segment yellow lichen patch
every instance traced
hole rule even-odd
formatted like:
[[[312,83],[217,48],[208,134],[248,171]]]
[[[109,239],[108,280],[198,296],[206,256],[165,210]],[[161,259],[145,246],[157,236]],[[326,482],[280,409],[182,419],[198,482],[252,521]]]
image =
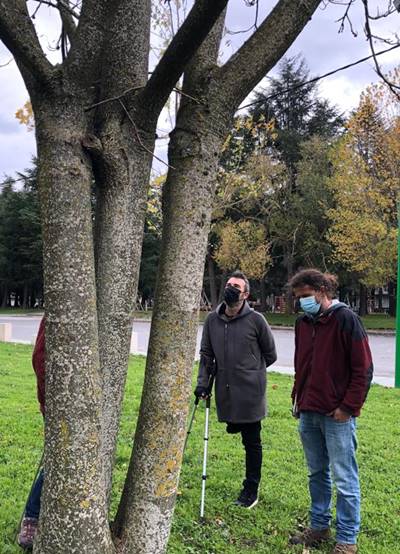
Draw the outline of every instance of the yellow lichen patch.
[[[90,501],[86,499],[87,500],[82,500],[80,503],[80,507],[84,509],[88,509],[90,506]]]
[[[160,459],[158,464],[155,468],[155,481],[158,483],[154,494],[158,497],[166,497],[176,493],[179,470],[181,463],[181,452],[177,449],[176,445],[170,447],[163,457]]]
[[[60,434],[62,446],[63,449],[67,449],[69,445],[69,441],[70,435],[68,424],[63,418],[60,423]]]

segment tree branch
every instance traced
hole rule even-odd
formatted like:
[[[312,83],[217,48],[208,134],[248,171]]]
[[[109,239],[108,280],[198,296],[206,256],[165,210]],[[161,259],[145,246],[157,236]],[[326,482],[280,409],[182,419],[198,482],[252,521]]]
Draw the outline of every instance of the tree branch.
[[[69,0],[57,0],[57,4],[64,29],[70,43],[72,46],[75,36],[77,27],[74,18],[73,13],[70,8],[69,4]]]
[[[98,62],[104,45],[104,41],[110,12],[119,1],[115,0],[85,0],[83,2],[78,25],[74,34],[74,38],[66,62],[68,71],[74,74],[75,78],[83,84],[90,86],[99,78],[99,66]]]
[[[220,85],[233,99],[236,107],[246,97],[286,52],[311,18],[321,1],[322,0],[280,0],[257,30],[229,60],[221,69],[220,80]]]
[[[79,13],[69,6],[69,4],[68,0],[62,1],[64,0],[57,0],[57,3],[53,2],[50,0],[34,0],[40,4],[35,12],[39,9],[41,4],[43,4],[56,9],[59,10],[59,4],[63,5],[65,12],[66,10],[69,14],[77,19],[79,19]]]
[[[200,46],[217,20],[220,15],[226,7],[228,0],[197,0],[187,17],[172,40],[166,51],[153,72],[141,96],[142,100],[151,104],[153,112],[157,115],[166,101],[172,89],[181,75],[186,65]]]
[[[31,78],[40,83],[48,83],[51,77],[53,71],[53,67],[47,59],[41,47],[33,24],[29,15],[25,1],[21,0],[0,0],[0,38],[13,55],[19,66],[24,68],[23,73],[25,79],[28,70]]]
[[[148,78],[148,67],[150,34],[151,0],[118,0],[108,19],[104,48],[103,67],[101,77],[101,94],[99,100],[119,96],[130,88],[137,89],[146,85]],[[129,110],[130,100],[134,94],[126,95],[124,101],[125,105]],[[117,103],[112,106],[107,106],[107,109],[118,108],[120,111],[120,105]]]
[[[364,6],[365,20],[365,32],[369,43],[375,66],[376,71],[378,75],[386,84],[399,101],[400,99],[400,87],[394,83],[389,81],[386,76],[382,72],[379,63],[377,59],[373,41],[373,36],[371,31],[370,22],[370,15],[367,0],[362,0]]]

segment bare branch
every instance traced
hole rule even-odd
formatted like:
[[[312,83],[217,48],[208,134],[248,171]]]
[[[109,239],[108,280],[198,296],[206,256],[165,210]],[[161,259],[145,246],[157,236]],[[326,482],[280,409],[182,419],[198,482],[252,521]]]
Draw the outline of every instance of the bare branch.
[[[23,73],[25,78],[28,76],[27,71],[34,80],[41,83],[48,83],[51,77],[53,71],[53,67],[47,59],[41,47],[33,24],[27,9],[26,2],[21,0],[0,0],[0,38],[13,55],[19,66],[24,68]]]
[[[0,68],[1,68],[8,66],[12,61],[13,63],[14,59],[12,56],[8,61],[3,64],[0,64]]]
[[[241,34],[249,32],[254,29],[256,30],[258,27],[259,6],[259,0],[256,0],[255,4],[256,8],[255,20],[253,24],[248,28],[243,30],[236,31],[232,31],[228,29],[226,29],[227,34],[232,35]]]
[[[143,92],[142,98],[150,103],[155,114],[158,114],[183,71],[185,67],[204,40],[226,6],[229,0],[197,0],[191,10],[156,67]]]
[[[53,2],[50,0],[36,0],[39,4],[33,15],[35,15],[42,4],[52,7],[58,10],[60,10],[60,4],[67,13],[77,19],[79,19],[79,13],[72,8],[67,1],[57,0],[57,2]]]
[[[233,97],[234,105],[238,105],[251,91],[265,75],[277,62],[291,45],[315,12],[321,0],[280,0],[258,29],[228,61],[221,69],[221,86]]]
[[[119,95],[102,100],[91,105],[86,108],[85,107],[85,111],[88,111],[98,106],[114,101],[120,100],[125,96],[134,91],[139,90],[143,88],[143,86],[138,86],[140,87],[131,87],[126,90]]]
[[[344,32],[345,28],[346,20],[349,25],[351,33],[355,38],[357,35],[357,33],[354,28],[352,24],[352,22],[349,15],[350,9],[353,4],[355,0],[348,0],[346,9],[342,17],[335,21],[338,22],[336,23],[340,22],[340,25],[338,33],[340,33]]]
[[[374,41],[370,25],[370,17],[368,4],[368,0],[362,0],[364,6],[365,20],[365,32],[370,45],[370,47],[375,66],[376,72],[379,76],[386,84],[394,95],[400,100],[400,87],[394,83],[388,80],[386,76],[383,73],[377,60],[374,44]]]

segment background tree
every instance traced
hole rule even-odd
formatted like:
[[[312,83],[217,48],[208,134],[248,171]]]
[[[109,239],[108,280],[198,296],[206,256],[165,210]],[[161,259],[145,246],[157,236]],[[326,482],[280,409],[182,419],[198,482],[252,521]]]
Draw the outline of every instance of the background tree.
[[[0,283],[2,308],[10,304],[10,294],[13,293],[15,300],[15,306],[19,305],[24,308],[33,307],[36,300],[41,298],[43,285],[42,278],[42,243],[40,221],[40,216],[36,180],[36,166],[19,174],[18,182],[8,177],[1,185],[0,204]]]
[[[347,124],[347,134],[333,147],[332,158],[333,174],[329,181],[334,195],[336,206],[327,212],[331,220],[329,239],[333,246],[333,257],[358,275],[360,283],[365,287],[380,287],[396,280],[396,252],[397,218],[396,200],[400,186],[400,166],[397,153],[400,145],[400,128],[398,116],[387,119],[381,109],[386,95],[382,87],[369,89],[362,97],[360,105]],[[365,302],[360,311],[366,311]]]

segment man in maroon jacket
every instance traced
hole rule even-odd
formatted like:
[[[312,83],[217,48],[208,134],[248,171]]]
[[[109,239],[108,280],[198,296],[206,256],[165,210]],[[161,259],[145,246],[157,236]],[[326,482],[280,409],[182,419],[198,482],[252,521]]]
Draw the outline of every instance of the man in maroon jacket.
[[[43,469],[42,469],[33,485],[25,508],[25,512],[18,538],[18,543],[22,548],[27,549],[32,548],[37,529],[40,509],[40,501],[43,483]],[[45,320],[42,318],[36,340],[32,358],[32,363],[37,379],[37,393],[41,411],[44,417],[45,407]]]
[[[360,526],[360,492],[356,452],[356,421],[366,397],[372,377],[372,361],[366,333],[360,319],[345,304],[333,299],[337,284],[335,276],[313,269],[307,269],[296,274],[289,283],[304,313],[297,320],[295,330],[295,380],[292,395],[294,414],[300,418],[299,431],[309,471],[309,487],[311,499],[311,508],[310,512],[311,526],[291,538],[291,543],[313,546],[330,539],[332,482],[330,468],[337,488],[336,544],[331,554],[345,554],[358,552],[356,544]]]

